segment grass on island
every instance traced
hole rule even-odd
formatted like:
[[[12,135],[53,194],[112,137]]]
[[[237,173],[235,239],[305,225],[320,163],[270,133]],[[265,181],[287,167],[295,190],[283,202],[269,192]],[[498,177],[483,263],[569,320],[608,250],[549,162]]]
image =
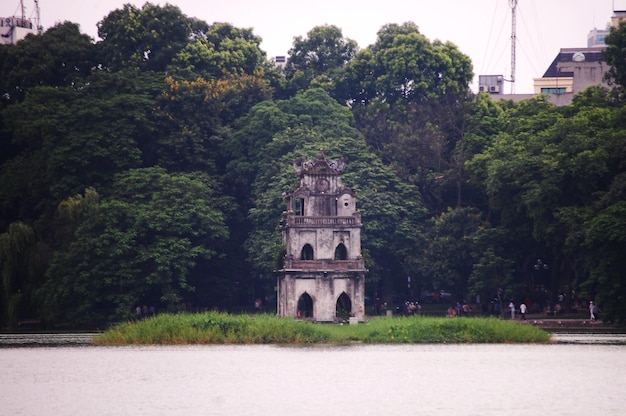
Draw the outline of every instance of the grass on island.
[[[151,345],[212,344],[344,344],[358,342],[372,344],[461,343],[544,343],[550,341],[550,334],[537,327],[493,318],[472,318],[408,317],[377,317],[358,325],[321,324],[277,317],[273,315],[232,315],[216,312],[194,314],[163,314],[142,321],[118,324],[96,337],[93,342],[98,345]]]

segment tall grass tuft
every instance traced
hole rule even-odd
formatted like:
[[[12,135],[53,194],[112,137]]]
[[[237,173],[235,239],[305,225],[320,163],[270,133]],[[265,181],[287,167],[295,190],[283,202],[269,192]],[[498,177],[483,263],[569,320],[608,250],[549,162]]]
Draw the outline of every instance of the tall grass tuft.
[[[278,344],[349,343],[356,342],[377,344],[402,343],[544,343],[550,341],[550,335],[546,332],[530,325],[490,318],[441,318],[429,317],[373,318],[364,324],[351,325],[318,324],[268,315],[232,315],[215,312],[196,314],[164,314],[141,321],[116,325],[94,339],[94,343],[99,345],[170,344]]]

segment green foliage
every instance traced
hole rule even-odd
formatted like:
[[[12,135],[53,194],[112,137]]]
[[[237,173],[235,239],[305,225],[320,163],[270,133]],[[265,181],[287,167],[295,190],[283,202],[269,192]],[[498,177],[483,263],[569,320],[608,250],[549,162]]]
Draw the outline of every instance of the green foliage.
[[[626,87],[626,74],[623,63],[626,56],[626,23],[620,22],[617,27],[612,27],[609,34],[605,37],[605,42],[607,45],[604,55],[609,68],[605,76],[606,80],[620,89],[621,95]]]
[[[0,234],[0,271],[2,294],[0,301],[0,321],[11,329],[15,328],[22,311],[20,307],[24,307],[23,303],[30,300],[33,291],[36,286],[40,263],[36,246],[35,236],[32,228],[20,222],[10,224],[7,232]]]
[[[136,90],[126,92],[121,90],[114,94],[110,91],[104,94],[94,93],[102,88],[101,83],[119,86],[123,81],[112,81],[103,76],[93,80],[93,84],[79,92],[69,88],[38,87],[33,89],[23,101],[7,108],[4,112],[13,142],[21,152],[2,166],[0,178],[0,197],[3,212],[9,218],[20,218],[32,221],[38,218],[47,223],[51,220],[54,209],[61,200],[90,186],[106,189],[110,185],[114,174],[141,165],[141,152],[139,146],[153,130],[150,107],[154,106],[149,97]]]
[[[226,23],[216,23],[208,27],[207,31],[203,33],[190,42],[176,55],[168,69],[175,76],[193,79],[200,77],[208,80],[220,78],[225,74],[244,75],[252,75],[269,67],[264,53],[260,48],[261,39],[253,34],[252,29],[240,29]]]
[[[625,157],[623,136],[618,133],[624,126],[623,109],[615,104],[608,95],[596,89],[579,96],[570,107],[556,108],[541,99],[536,99],[508,108],[504,114],[507,129],[497,135],[491,144],[482,153],[475,155],[468,165],[473,174],[482,179],[496,221],[519,237],[518,267],[524,267],[524,258],[550,257],[550,279],[548,290],[553,294],[565,287],[575,287],[582,284],[584,297],[591,298],[598,294],[612,318],[625,315],[621,312],[613,313],[623,296],[620,279],[605,266],[613,263],[611,250],[620,248],[620,243],[612,240],[600,250],[597,239],[591,238],[590,231],[601,223],[595,222],[609,206],[623,199],[622,183],[619,179],[622,175]],[[548,247],[550,251],[536,252],[529,245]],[[605,227],[603,237],[610,235]]]
[[[114,184],[112,197],[89,209],[85,219],[76,231],[76,239],[67,249],[58,251],[47,273],[47,281],[40,293],[46,315],[51,319],[80,325],[128,318],[134,305],[146,304],[175,310],[188,300],[195,287],[189,282],[199,264],[208,265],[209,269],[212,260],[220,256],[220,247],[228,236],[222,212],[217,209],[218,203],[213,194],[211,181],[204,174],[170,174],[159,168],[149,168],[129,171],[119,176]]]
[[[164,71],[174,58],[187,44],[192,35],[199,36],[207,27],[206,23],[191,19],[182,14],[178,7],[168,4],[164,6],[159,6],[148,2],[140,9],[132,4],[125,4],[122,9],[116,9],[98,23],[98,35],[102,40],[97,45],[102,62],[106,68],[116,71],[126,68],[137,68],[143,70]]]
[[[266,315],[245,316],[241,315],[236,316],[213,312],[201,314],[161,315],[140,322],[120,324],[109,329],[95,339],[94,344],[101,345],[175,344],[314,344],[321,343],[342,344],[356,342],[375,344],[459,343],[544,343],[549,341],[550,335],[544,331],[535,327],[501,320],[476,318],[467,319],[429,318],[418,317],[404,318],[380,318],[371,320],[365,325],[319,325]]]
[[[359,52],[347,67],[346,83],[347,99],[356,104],[367,104],[376,98],[392,104],[400,100],[413,103],[417,103],[449,94],[459,94],[468,90],[468,85],[473,76],[471,63],[468,57],[462,54],[455,45],[436,40],[431,42],[422,34],[414,23],[410,22],[401,25],[389,24],[379,30],[376,43]]]
[[[408,267],[412,257],[406,257],[411,248],[405,244],[414,240],[417,223],[424,213],[418,192],[412,187],[403,184],[367,147],[360,134],[349,125],[350,114],[322,90],[311,90],[276,105],[289,115],[283,120],[292,120],[293,125],[275,134],[272,141],[262,148],[262,159],[257,159],[258,171],[253,187],[255,206],[250,209],[250,218],[254,230],[246,245],[252,263],[259,270],[273,270],[274,246],[280,243],[280,234],[277,226],[284,204],[282,192],[298,187],[298,178],[292,170],[292,161],[301,155],[313,159],[321,149],[328,149],[326,155],[329,159],[346,157],[348,170],[342,178],[344,185],[359,192],[359,209],[362,213],[364,226],[362,240],[363,248],[369,251],[374,261],[366,266],[370,269],[369,279],[375,281],[383,278],[398,279],[406,274],[402,269]]]
[[[613,30],[607,41],[608,76],[617,89],[590,88],[574,97],[571,105],[557,108],[541,97],[516,103],[492,100],[487,94],[471,95],[472,64],[455,45],[427,39],[414,23],[388,24],[380,28],[375,44],[361,50],[335,26],[318,26],[294,40],[285,71],[269,62],[254,31],[224,23],[209,24],[183,15],[177,6],[146,3],[141,8],[128,4],[104,17],[98,25],[101,40],[95,43],[72,23],[60,23],[46,32],[0,48],[0,258],[3,279],[2,322],[8,325],[23,317],[41,317],[55,323],[87,324],[127,318],[133,305],[144,302],[176,310],[183,304],[228,309],[249,303],[264,290],[257,276],[269,277],[280,264],[283,248],[277,226],[284,204],[282,192],[299,186],[291,167],[295,157],[314,158],[322,148],[329,158],[346,158],[345,186],[356,190],[363,221],[362,246],[368,272],[368,296],[406,295],[406,275],[423,288],[448,286],[457,296],[490,295],[501,286],[505,296],[520,297],[534,294],[532,263],[542,257],[549,265],[546,298],[569,289],[600,304],[607,319],[624,321],[623,205],[626,195],[622,55],[625,26]]]
[[[340,88],[338,80],[342,79],[344,67],[352,60],[358,49],[356,42],[343,37],[341,29],[332,25],[316,26],[307,33],[306,39],[299,36],[294,38],[293,45],[288,54],[288,58],[285,68],[285,74],[287,82],[287,87],[292,94],[311,88],[321,88],[336,98],[340,99],[341,93],[336,89]]]
[[[38,36],[31,36],[13,45],[0,45],[0,102],[13,102],[23,99],[27,92],[34,87],[45,85],[56,87],[72,87],[77,88],[85,83],[85,78],[89,76],[97,64],[96,53],[91,40],[88,36],[80,33],[78,25],[68,22],[56,25]]]

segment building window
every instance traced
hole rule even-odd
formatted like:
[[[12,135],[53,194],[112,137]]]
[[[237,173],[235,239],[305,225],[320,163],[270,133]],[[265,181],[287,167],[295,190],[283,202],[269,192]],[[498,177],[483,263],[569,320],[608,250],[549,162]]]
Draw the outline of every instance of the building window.
[[[551,87],[547,88],[541,88],[541,93],[544,94],[562,94],[566,93],[566,88],[564,87]]]
[[[336,248],[334,256],[334,260],[347,260],[347,250],[344,244],[340,243]]]
[[[303,248],[302,249],[300,259],[303,260],[313,260],[314,258],[314,252],[312,246],[309,244],[305,244]]]
[[[295,215],[300,216],[304,216],[304,199],[302,198],[296,198],[294,202],[295,202],[295,205],[294,209]]]

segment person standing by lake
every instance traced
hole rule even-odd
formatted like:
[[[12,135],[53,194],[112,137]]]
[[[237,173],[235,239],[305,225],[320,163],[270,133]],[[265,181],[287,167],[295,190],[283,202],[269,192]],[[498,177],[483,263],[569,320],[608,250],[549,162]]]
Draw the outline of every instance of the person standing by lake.
[[[590,301],[589,306],[590,319],[591,321],[595,321],[598,319],[598,315],[600,312],[600,310],[598,306],[592,301]]]
[[[511,300],[508,306],[511,315],[511,319],[514,320],[515,318],[515,306],[512,300]]]
[[[526,312],[527,308],[526,304],[522,302],[520,305],[520,315],[522,320],[526,320]]]
[[[593,311],[594,307],[593,301],[590,301],[589,304],[589,306],[590,320],[593,321],[595,320],[595,316]]]

